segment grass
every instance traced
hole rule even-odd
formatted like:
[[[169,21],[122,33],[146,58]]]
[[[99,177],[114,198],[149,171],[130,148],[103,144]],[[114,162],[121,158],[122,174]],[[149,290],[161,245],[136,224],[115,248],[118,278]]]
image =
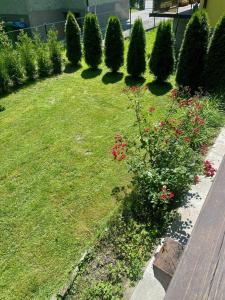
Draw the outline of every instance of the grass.
[[[69,273],[79,260],[83,252],[95,239],[99,231],[103,229],[106,222],[118,206],[111,194],[113,188],[129,181],[125,164],[113,162],[111,150],[115,133],[120,131],[131,132],[134,117],[126,96],[122,92],[123,87],[134,83],[125,73],[125,68],[120,71],[124,73],[113,77],[102,64],[100,71],[92,72],[83,64],[82,68],[73,72],[69,67],[63,75],[47,79],[27,86],[16,92],[1,99],[0,103],[6,109],[0,113],[0,163],[1,167],[0,178],[1,200],[0,212],[1,248],[0,262],[1,276],[0,282],[1,294],[0,299],[47,299],[65,283]],[[149,91],[142,100],[148,105],[157,107],[156,118],[162,117],[168,98],[167,93],[172,87],[171,83],[158,88],[147,74],[145,84],[149,84]],[[154,39],[155,32],[147,33],[148,54]]]

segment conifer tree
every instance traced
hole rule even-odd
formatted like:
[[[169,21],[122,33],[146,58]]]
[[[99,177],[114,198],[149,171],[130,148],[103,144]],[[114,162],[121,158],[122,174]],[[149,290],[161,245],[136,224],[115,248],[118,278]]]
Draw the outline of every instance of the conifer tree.
[[[225,14],[220,20],[216,26],[214,33],[210,42],[209,48],[206,61],[205,78],[205,85],[208,91],[215,91],[219,89],[225,89]]]
[[[79,26],[72,12],[68,12],[65,26],[66,46],[66,54],[69,61],[72,65],[77,66],[81,60],[82,55],[81,38],[81,34]]]
[[[181,48],[179,56],[178,64],[177,68],[176,79],[178,86],[185,86],[190,88],[192,92],[195,92],[198,88],[203,86],[203,76],[206,58],[208,44],[209,32],[209,28],[207,15],[205,11],[198,10],[194,13],[189,22],[186,29],[184,39]]]
[[[138,77],[142,75],[145,72],[146,68],[146,61],[145,57],[146,49],[146,43],[145,32],[143,26],[142,20],[139,17],[135,22],[132,31],[131,35],[130,40],[127,58],[127,73],[134,77]]]
[[[117,72],[124,62],[124,40],[121,26],[120,22],[118,18],[113,16],[109,18],[107,27],[106,31],[105,42],[105,63],[108,68],[112,70],[112,72]]]
[[[84,53],[85,61],[89,67],[93,68],[94,69],[98,68],[102,61],[102,37],[98,20],[96,15],[92,13],[88,13],[85,17],[84,24],[84,34],[83,38],[84,48]]]
[[[155,76],[157,81],[162,82],[166,80],[173,73],[175,61],[174,48],[174,38],[171,26],[171,22],[169,21],[164,21],[159,24],[157,31],[157,32],[155,41],[152,52],[150,57],[149,66],[150,70]]]

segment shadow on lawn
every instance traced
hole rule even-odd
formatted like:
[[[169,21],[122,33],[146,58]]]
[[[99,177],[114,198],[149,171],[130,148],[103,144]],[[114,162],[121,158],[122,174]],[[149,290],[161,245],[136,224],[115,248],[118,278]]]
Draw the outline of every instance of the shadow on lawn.
[[[119,82],[121,79],[122,81],[123,75],[123,73],[119,73],[107,72],[102,78],[102,82],[105,84],[113,84]]]
[[[72,64],[68,64],[65,66],[64,73],[70,74],[75,72],[82,68],[82,66],[81,65],[75,66],[72,65]]]
[[[102,69],[97,69],[89,68],[87,69],[83,71],[82,71],[81,75],[83,79],[90,79],[94,78],[98,76],[102,73]]]
[[[130,76],[126,76],[125,79],[125,84],[128,86],[140,86],[144,84],[145,80],[145,78],[143,77],[137,77],[137,78]]]
[[[152,82],[147,84],[149,91],[153,94],[157,96],[161,96],[164,95],[169,92],[172,88],[172,84],[168,82],[160,83],[156,81],[154,81]]]

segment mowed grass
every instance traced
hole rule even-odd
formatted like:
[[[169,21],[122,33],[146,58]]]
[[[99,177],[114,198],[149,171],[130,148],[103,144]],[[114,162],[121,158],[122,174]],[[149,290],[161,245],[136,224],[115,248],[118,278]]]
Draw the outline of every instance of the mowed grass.
[[[1,271],[0,284],[0,299],[47,299],[65,283],[70,272],[79,260],[85,249],[93,243],[98,231],[103,229],[105,223],[118,205],[111,195],[112,189],[117,186],[126,185],[129,181],[129,176],[124,162],[114,162],[111,153],[115,133],[122,131],[128,133],[133,131],[134,112],[129,107],[127,96],[121,91],[127,84],[131,84],[130,79],[126,77],[125,69],[120,70],[124,73],[117,76],[111,76],[102,64],[100,71],[92,73],[84,64],[79,70],[37,82],[1,99],[0,103],[7,109],[0,113],[0,188],[1,194],[0,217],[0,267]],[[156,106],[155,119],[162,117],[168,101],[168,93],[171,86],[167,85],[159,89],[153,84],[142,100],[145,105]],[[148,54],[154,40],[155,32],[147,33]],[[146,84],[154,80],[146,73]]]

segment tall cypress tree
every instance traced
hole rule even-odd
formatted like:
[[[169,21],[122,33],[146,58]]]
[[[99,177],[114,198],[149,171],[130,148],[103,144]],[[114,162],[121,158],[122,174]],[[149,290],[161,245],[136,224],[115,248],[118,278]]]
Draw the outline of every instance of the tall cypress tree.
[[[146,64],[145,53],[146,43],[145,32],[143,26],[142,21],[139,17],[135,22],[132,31],[131,35],[127,58],[127,73],[134,77],[138,77],[144,73],[146,69]]]
[[[105,62],[106,66],[112,70],[112,72],[117,72],[124,62],[124,40],[121,26],[120,22],[118,18],[113,16],[109,18],[107,27],[106,31],[105,42]]]
[[[178,64],[176,77],[176,81],[179,86],[189,86],[192,92],[196,91],[198,88],[203,86],[203,76],[206,57],[208,44],[209,32],[208,19],[205,11],[198,10],[191,18],[187,26],[185,33],[184,39],[180,51]]]
[[[72,12],[68,12],[65,26],[66,46],[66,54],[69,61],[72,65],[76,66],[81,60],[82,55],[81,40],[81,34],[79,26]]]
[[[210,91],[215,91],[219,89],[225,89],[225,14],[221,19],[216,26],[214,33],[210,42],[209,48],[206,61],[205,78],[205,84],[206,88]]]
[[[175,60],[174,49],[174,38],[171,26],[171,22],[169,21],[165,21],[160,23],[158,28],[157,31],[156,38],[151,55],[150,59],[149,64],[150,71],[154,74],[157,80],[157,81],[162,82],[164,81],[173,73]]]
[[[97,68],[102,61],[102,37],[98,20],[96,15],[92,13],[88,13],[85,17],[84,24],[84,34],[83,38],[84,46],[84,51],[85,61],[87,65],[94,69]]]

